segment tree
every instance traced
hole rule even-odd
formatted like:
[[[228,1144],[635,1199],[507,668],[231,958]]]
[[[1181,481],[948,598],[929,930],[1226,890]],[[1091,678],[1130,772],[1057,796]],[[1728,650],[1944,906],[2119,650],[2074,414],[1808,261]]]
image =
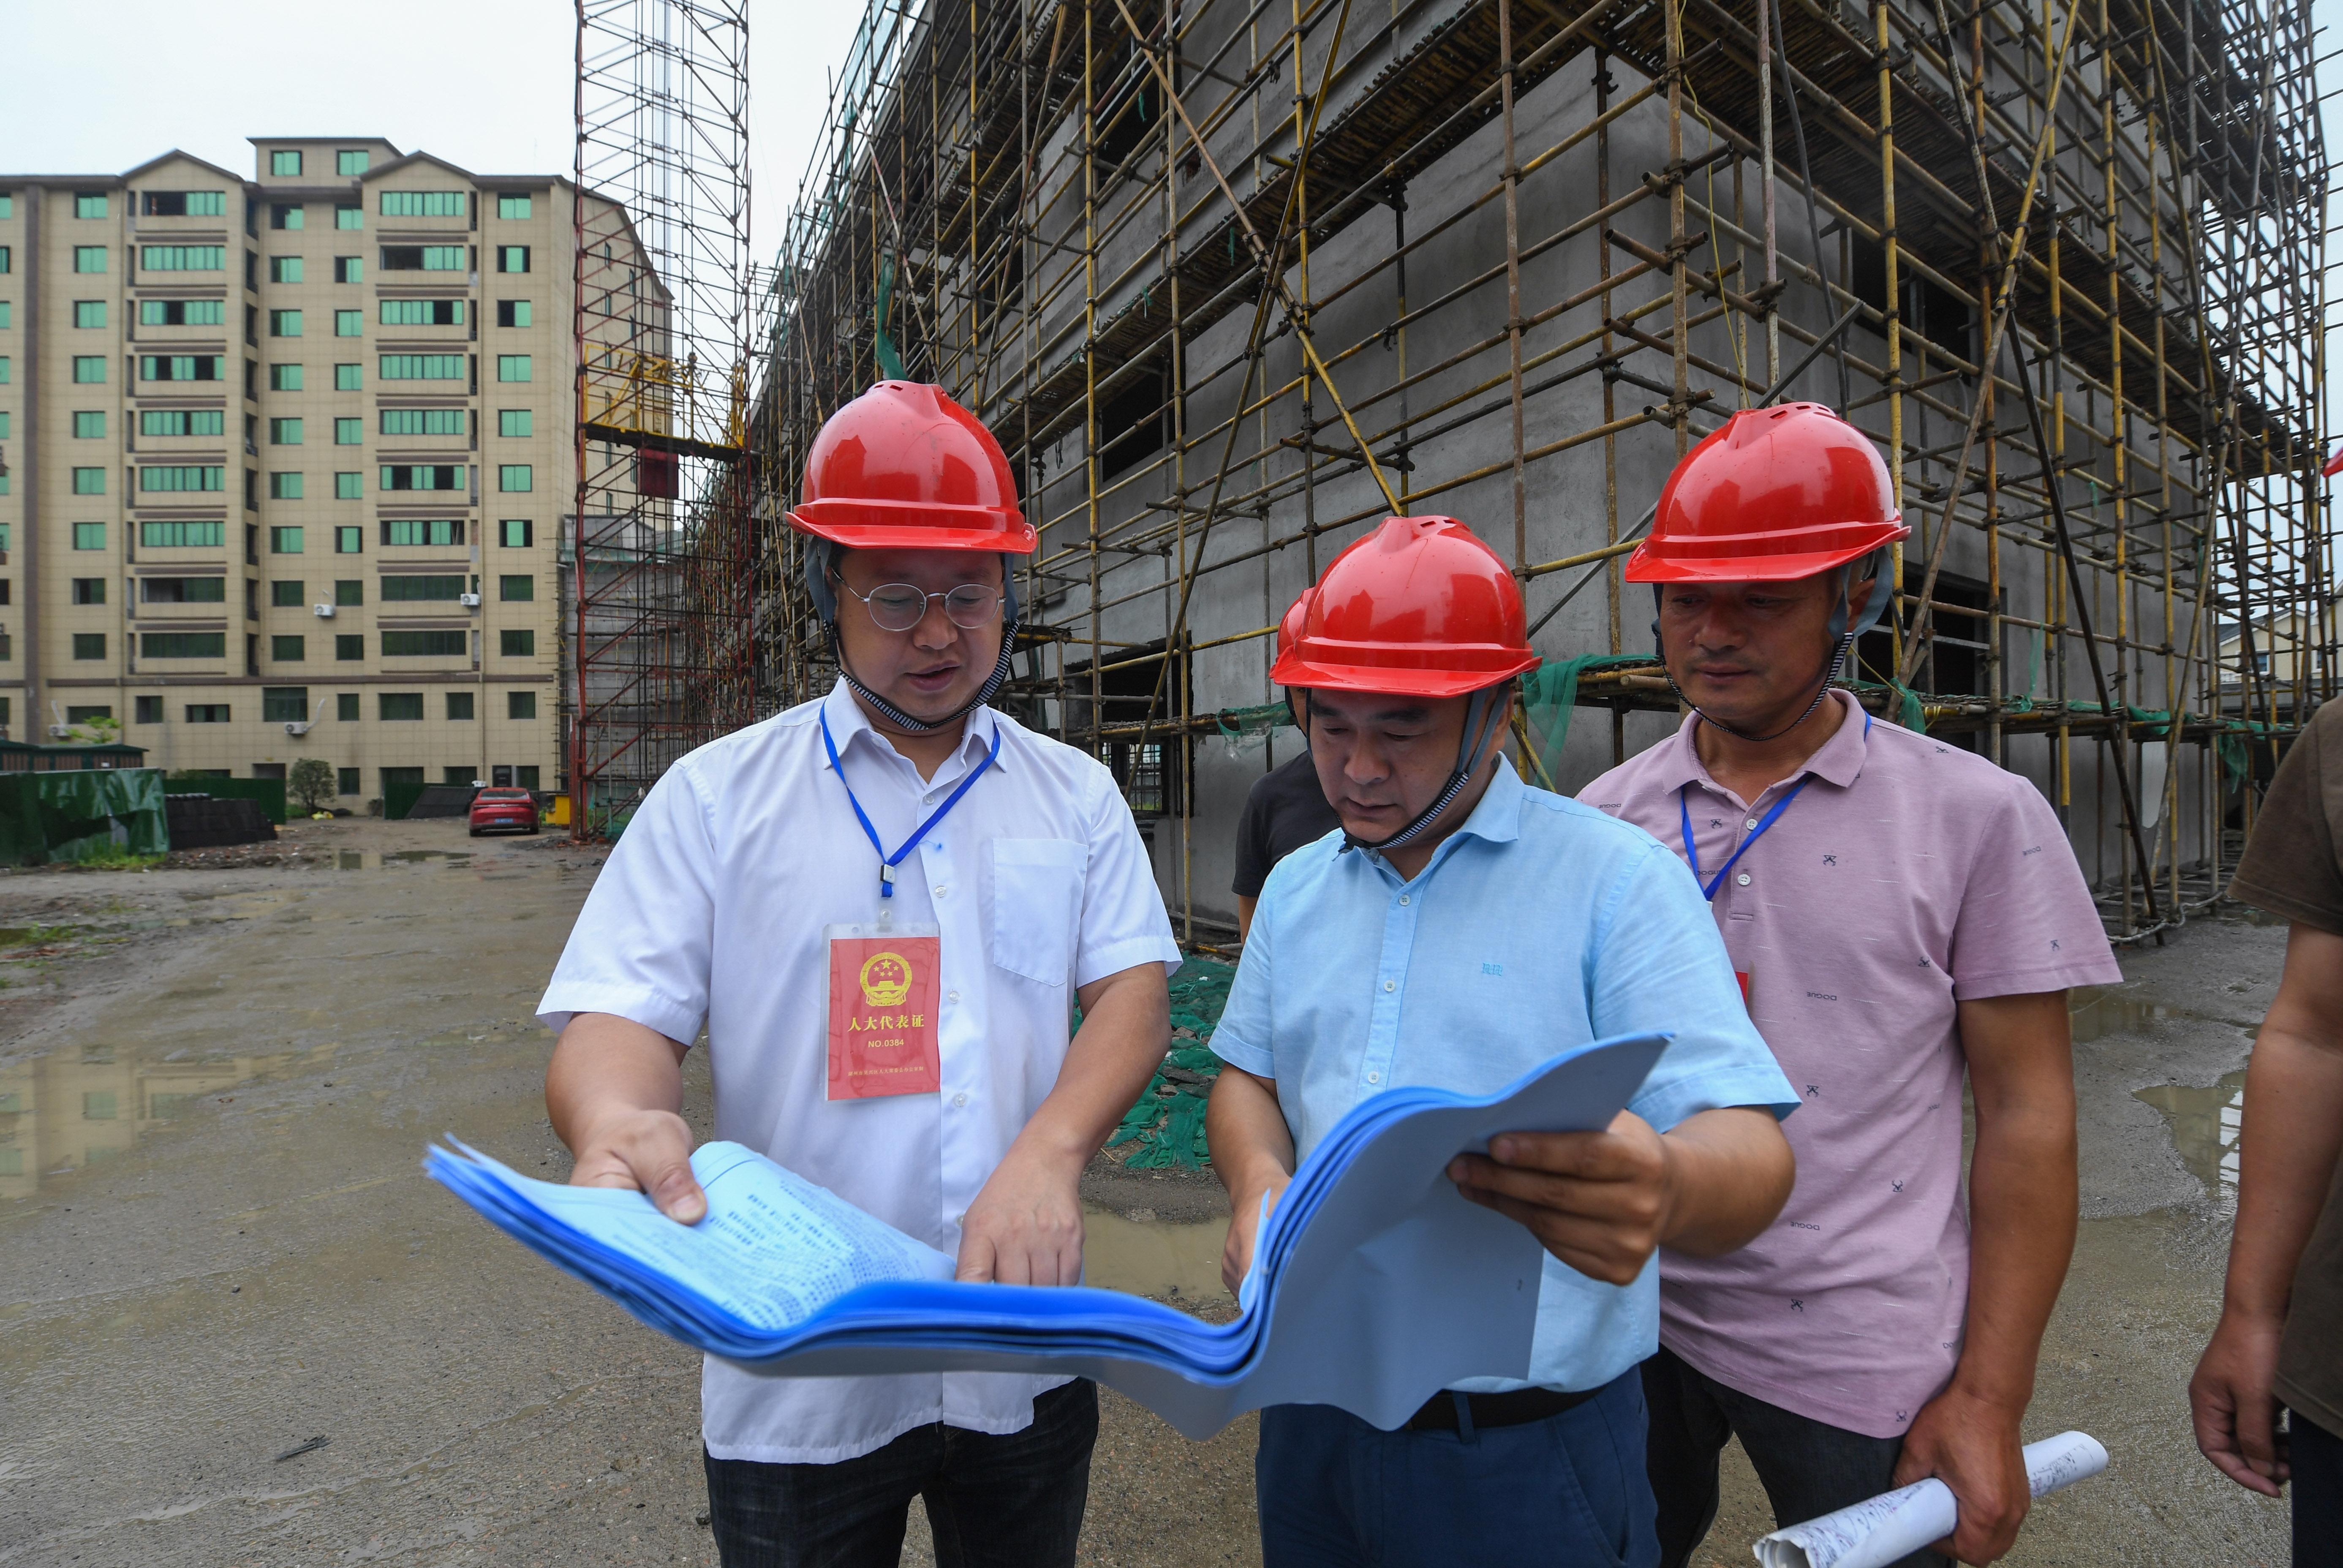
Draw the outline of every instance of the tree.
[[[287,776],[287,787],[300,800],[305,810],[313,811],[328,809],[337,790],[337,780],[333,768],[326,760],[305,757],[293,763]]]
[[[72,738],[79,745],[113,745],[120,743],[122,733],[120,723],[109,716],[96,716],[84,720],[74,727]]]

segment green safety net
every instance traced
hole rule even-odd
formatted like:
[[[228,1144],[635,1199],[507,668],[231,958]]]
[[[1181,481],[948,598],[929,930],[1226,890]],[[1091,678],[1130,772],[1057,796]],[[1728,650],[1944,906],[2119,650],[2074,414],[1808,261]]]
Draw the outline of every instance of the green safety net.
[[[1563,660],[1549,660],[1520,679],[1523,718],[1534,745],[1532,781],[1547,789],[1555,789],[1554,779],[1560,776],[1560,759],[1574,709],[1580,678],[1590,669],[1653,665],[1653,656],[1646,654],[1591,654]]]
[[[1205,1044],[1219,1021],[1235,970],[1225,961],[1189,955],[1169,984],[1173,1047],[1149,1084],[1108,1141],[1108,1149],[1137,1145],[1122,1163],[1135,1169],[1182,1168],[1202,1169],[1210,1163],[1203,1126],[1206,1102],[1221,1063]]]
[[[113,849],[136,855],[161,855],[169,849],[162,771],[154,768],[0,774],[0,864],[28,866],[89,859]]]

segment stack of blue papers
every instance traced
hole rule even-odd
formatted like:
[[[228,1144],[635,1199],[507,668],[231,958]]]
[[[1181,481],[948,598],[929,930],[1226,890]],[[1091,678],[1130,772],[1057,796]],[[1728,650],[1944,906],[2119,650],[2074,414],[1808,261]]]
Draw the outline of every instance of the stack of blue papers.
[[[501,1230],[668,1336],[754,1371],[793,1376],[988,1370],[1091,1376],[1141,1401],[1189,1437],[1206,1437],[1245,1411],[1279,1403],[1332,1403],[1384,1430],[1397,1427],[1436,1391],[1472,1376],[1524,1377],[1529,1365],[1544,1251],[1523,1226],[1462,1198],[1445,1174],[1448,1161],[1503,1131],[1601,1130],[1626,1103],[1666,1043],[1665,1034],[1622,1037],[1571,1050],[1484,1099],[1423,1087],[1397,1087],[1358,1104],[1305,1160],[1259,1234],[1238,1317],[1217,1326],[1147,1299],[1106,1290],[954,1283],[953,1261],[745,1147],[712,1141],[691,1157],[710,1209],[694,1227],[667,1220],[641,1192],[535,1181],[456,1141],[428,1149],[425,1170]]]

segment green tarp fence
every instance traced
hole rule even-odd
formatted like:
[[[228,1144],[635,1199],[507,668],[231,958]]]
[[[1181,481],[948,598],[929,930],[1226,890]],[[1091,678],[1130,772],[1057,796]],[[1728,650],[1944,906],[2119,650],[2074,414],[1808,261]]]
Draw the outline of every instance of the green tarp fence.
[[[1123,1161],[1130,1169],[1203,1168],[1209,1163],[1204,1131],[1204,1108],[1221,1064],[1205,1044],[1218,1024],[1235,970],[1232,964],[1190,955],[1169,983],[1173,1047],[1149,1085],[1108,1141],[1108,1148],[1139,1145]]]
[[[244,799],[257,801],[272,823],[283,827],[287,819],[287,781],[274,779],[246,779],[188,776],[166,779],[163,791],[174,795],[207,795],[215,799]]]
[[[413,782],[387,781],[384,786],[384,818],[393,820],[405,819],[408,811],[421,796],[427,785],[420,780]]]
[[[168,851],[163,773],[154,768],[0,774],[0,865],[30,866],[85,860],[111,851],[156,856]]]

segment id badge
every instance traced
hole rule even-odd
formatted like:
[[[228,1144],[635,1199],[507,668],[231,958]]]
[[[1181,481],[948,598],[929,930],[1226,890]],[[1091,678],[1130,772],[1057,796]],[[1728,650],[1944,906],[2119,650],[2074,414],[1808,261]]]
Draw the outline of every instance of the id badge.
[[[829,960],[827,1099],[831,1101],[939,1092],[940,1081],[937,1004],[940,986],[940,928],[930,922],[831,924],[824,927]]]

